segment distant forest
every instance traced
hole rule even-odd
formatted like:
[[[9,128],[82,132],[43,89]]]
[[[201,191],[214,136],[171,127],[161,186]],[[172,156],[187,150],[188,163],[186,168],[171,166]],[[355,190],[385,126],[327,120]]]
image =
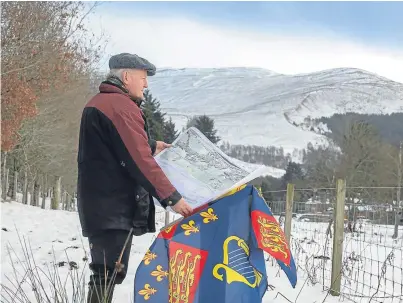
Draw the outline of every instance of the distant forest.
[[[352,113],[348,113],[344,114],[336,114],[330,117],[324,117],[313,120],[318,123],[321,122],[326,124],[331,132],[332,133],[325,133],[325,135],[334,140],[338,145],[342,141],[343,135],[352,123],[360,121],[363,121],[374,127],[381,140],[394,146],[398,146],[403,139],[403,113],[395,113],[384,115],[370,114],[372,115]]]
[[[395,113],[388,115],[370,115],[351,113],[345,114],[336,114],[330,117],[323,117],[312,121],[317,123],[321,122],[326,124],[331,132],[323,134],[332,139],[337,146],[341,146],[345,135],[348,131],[352,124],[359,122],[365,122],[374,129],[375,133],[379,136],[380,140],[397,147],[403,139],[403,113]],[[297,157],[303,160],[306,158],[309,147],[313,145],[310,142],[305,149],[299,150],[295,149],[292,154],[284,152],[284,148],[272,146],[265,147],[252,145],[232,145],[227,142],[220,143],[220,149],[228,155],[232,157],[246,162],[262,164],[279,168],[286,169],[293,157]]]
[[[285,169],[290,161],[292,160],[292,156],[298,156],[303,157],[303,151],[299,151],[295,149],[292,155],[288,153],[285,155],[283,147],[278,147],[272,146],[266,147],[251,145],[232,145],[227,142],[223,142],[219,147],[225,153],[231,157],[247,162],[251,163],[266,164],[264,165]]]

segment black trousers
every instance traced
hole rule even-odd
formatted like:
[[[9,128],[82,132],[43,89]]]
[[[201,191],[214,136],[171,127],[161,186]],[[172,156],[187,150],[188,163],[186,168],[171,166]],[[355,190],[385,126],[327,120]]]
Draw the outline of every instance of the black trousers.
[[[133,234],[125,230],[108,230],[99,234],[89,237],[91,260],[89,267],[92,272],[90,279],[89,285],[105,285],[105,281],[108,284],[121,284],[125,278],[127,273],[132,242]],[[127,239],[127,243],[117,270],[116,269],[116,264],[118,261],[125,244]]]

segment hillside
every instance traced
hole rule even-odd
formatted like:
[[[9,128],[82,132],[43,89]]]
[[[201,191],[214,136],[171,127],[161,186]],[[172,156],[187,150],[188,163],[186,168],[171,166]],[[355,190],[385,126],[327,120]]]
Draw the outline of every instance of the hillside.
[[[206,114],[214,118],[219,134],[223,140],[235,144],[267,146],[282,146],[286,152],[291,152],[295,148],[305,148],[308,142],[326,142],[326,136],[311,131],[310,125],[306,125],[306,118],[312,119],[331,116],[338,113],[352,112],[366,114],[387,114],[395,112],[403,112],[403,84],[395,82],[363,70],[348,68],[333,69],[308,74],[290,75],[282,75],[268,70],[255,68],[211,68],[207,69],[168,69],[160,70],[155,77],[150,78],[150,89],[154,97],[158,98],[164,111],[171,116],[179,129],[185,125],[187,117],[198,114]]]

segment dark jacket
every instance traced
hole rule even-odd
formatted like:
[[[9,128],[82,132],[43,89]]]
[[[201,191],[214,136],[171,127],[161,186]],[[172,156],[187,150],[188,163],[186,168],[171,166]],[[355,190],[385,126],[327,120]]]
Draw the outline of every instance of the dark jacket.
[[[175,205],[182,197],[167,178],[153,157],[156,147],[156,142],[149,138],[147,123],[138,101],[132,99],[119,80],[112,78],[102,83],[99,88],[100,92],[89,101],[83,110],[79,134],[77,200],[78,211],[84,237],[91,236],[103,230],[112,229],[130,230],[133,226],[135,235],[139,235],[149,232],[155,232],[155,207],[151,196],[155,197],[165,207]]]

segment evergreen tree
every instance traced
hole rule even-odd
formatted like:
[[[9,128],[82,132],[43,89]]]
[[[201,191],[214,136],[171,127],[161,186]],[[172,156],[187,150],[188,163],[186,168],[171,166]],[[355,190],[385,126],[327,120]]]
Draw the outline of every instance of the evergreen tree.
[[[171,116],[169,120],[165,122],[163,131],[164,133],[164,142],[169,143],[171,144],[178,136],[178,134],[176,130],[175,129],[175,125],[173,122]]]
[[[147,89],[144,93],[143,112],[147,119],[151,138],[155,140],[163,141],[164,139],[165,113],[161,113],[160,104],[155,97],[154,99],[152,95]]]
[[[268,181],[263,181],[261,187],[262,194],[266,202],[268,203],[274,201],[272,192],[269,192],[272,190],[271,185]]]
[[[293,162],[289,162],[286,169],[286,173],[283,175],[282,180],[282,184],[283,188],[286,188],[288,182],[289,183],[294,183],[294,185],[296,181],[304,180],[304,176],[301,165],[297,163]]]
[[[215,128],[214,124],[214,120],[206,115],[201,115],[203,116],[199,116],[193,117],[188,121],[186,126],[187,128],[194,127],[196,128],[204,134],[211,142],[215,144],[219,142],[222,139],[217,135],[217,131]]]

